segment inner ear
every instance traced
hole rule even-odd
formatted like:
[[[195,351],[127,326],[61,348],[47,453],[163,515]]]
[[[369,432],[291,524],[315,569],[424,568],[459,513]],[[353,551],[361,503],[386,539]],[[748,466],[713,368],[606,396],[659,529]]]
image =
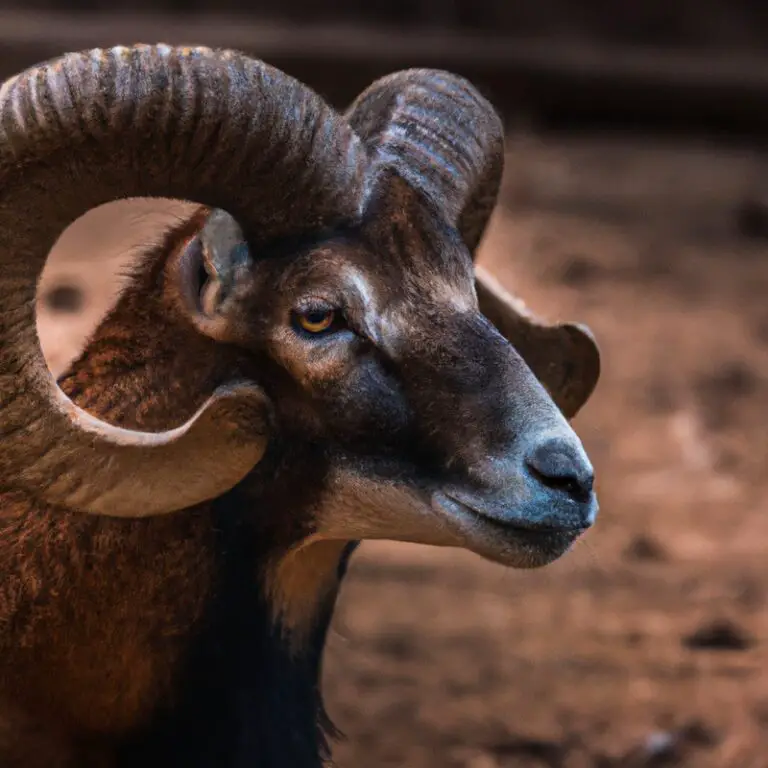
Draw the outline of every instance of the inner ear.
[[[185,240],[179,250],[177,270],[178,288],[184,295],[189,309],[208,315],[212,314],[210,305],[211,301],[206,294],[210,293],[210,288],[219,282],[212,273],[206,261],[201,237],[197,234]]]
[[[241,229],[233,217],[223,211],[214,210],[202,219],[199,229],[185,237],[170,265],[170,277],[173,287],[179,298],[182,310],[193,324],[204,334],[221,341],[231,341],[235,335],[241,301],[252,281],[252,261],[249,249]]]

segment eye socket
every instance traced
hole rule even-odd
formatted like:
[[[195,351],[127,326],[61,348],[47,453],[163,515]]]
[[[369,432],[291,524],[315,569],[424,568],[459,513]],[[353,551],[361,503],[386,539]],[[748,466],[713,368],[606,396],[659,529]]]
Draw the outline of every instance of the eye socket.
[[[314,308],[306,311],[298,312],[294,312],[294,320],[297,326],[304,332],[314,335],[318,335],[336,329],[341,321],[341,316],[339,312],[332,309]]]

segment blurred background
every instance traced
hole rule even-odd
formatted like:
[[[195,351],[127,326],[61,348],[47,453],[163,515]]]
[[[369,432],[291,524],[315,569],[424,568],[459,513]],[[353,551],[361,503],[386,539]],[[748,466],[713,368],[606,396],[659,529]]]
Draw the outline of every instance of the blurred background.
[[[598,525],[568,557],[539,572],[509,572],[466,553],[387,543],[363,545],[347,580],[327,652],[326,686],[329,711],[349,739],[336,748],[337,765],[418,768],[608,768],[656,766],[766,768],[768,760],[768,154],[768,6],[760,0],[365,0],[165,1],[73,2],[1,1],[0,6],[0,78],[68,50],[138,41],[237,47],[284,69],[343,107],[374,78],[401,67],[438,66],[469,76],[502,111],[508,128],[507,169],[501,199],[480,259],[540,315],[590,324],[602,348],[605,369],[595,396],[574,422],[596,466],[602,511]],[[181,209],[170,203],[144,202],[100,209],[67,230],[50,260],[40,293],[40,330],[51,367],[60,372],[117,295],[120,268]]]

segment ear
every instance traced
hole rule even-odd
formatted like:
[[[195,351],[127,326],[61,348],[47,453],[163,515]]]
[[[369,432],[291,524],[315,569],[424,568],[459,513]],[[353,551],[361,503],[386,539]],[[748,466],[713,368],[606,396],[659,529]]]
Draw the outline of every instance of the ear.
[[[224,211],[216,209],[208,213],[204,210],[200,216],[205,216],[203,225],[182,243],[169,264],[169,277],[182,309],[194,326],[203,334],[221,342],[232,342],[238,337],[238,323],[241,301],[252,286],[252,259],[242,231],[234,218]]]
[[[568,323],[548,325],[536,318],[519,299],[512,297],[483,267],[475,266],[476,286],[480,310],[512,344],[547,390],[566,418],[573,418],[587,401],[593,392],[600,376],[600,352],[592,333],[586,326]]]

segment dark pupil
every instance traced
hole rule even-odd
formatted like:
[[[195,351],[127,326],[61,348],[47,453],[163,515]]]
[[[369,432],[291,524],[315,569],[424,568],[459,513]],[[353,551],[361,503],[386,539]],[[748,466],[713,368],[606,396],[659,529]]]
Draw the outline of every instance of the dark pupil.
[[[321,324],[327,320],[330,313],[327,311],[314,311],[307,314],[306,317],[310,324]]]

